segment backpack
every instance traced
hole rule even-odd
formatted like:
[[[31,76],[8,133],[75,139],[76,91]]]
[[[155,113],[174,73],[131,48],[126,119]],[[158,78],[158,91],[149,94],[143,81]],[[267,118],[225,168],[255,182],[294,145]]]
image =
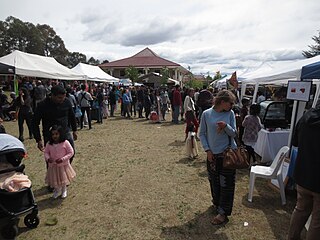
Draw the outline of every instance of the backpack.
[[[83,92],[79,94],[81,94],[81,95],[79,103],[80,107],[83,107],[82,104],[81,105],[83,99],[84,99],[88,102],[85,102],[88,104],[85,104],[91,106],[91,105],[90,101],[86,98],[86,92]],[[85,107],[87,107],[86,105]]]

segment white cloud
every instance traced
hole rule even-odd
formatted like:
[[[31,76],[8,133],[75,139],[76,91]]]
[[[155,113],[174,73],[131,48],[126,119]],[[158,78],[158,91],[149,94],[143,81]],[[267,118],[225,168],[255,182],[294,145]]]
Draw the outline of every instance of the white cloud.
[[[156,0],[152,1],[142,0],[131,1],[121,0],[114,1],[108,0],[79,1],[71,0],[67,1],[57,0],[52,2],[37,0],[22,1],[16,0],[1,0],[0,21],[11,15],[23,20],[34,23],[49,23],[62,38],[70,51],[77,51],[96,58],[114,60],[131,56],[147,46],[163,57],[181,64],[185,67],[190,66],[195,73],[213,72],[220,70],[224,72],[247,68],[260,62],[274,60],[278,61],[302,58],[301,52],[308,49],[308,45],[313,44],[311,37],[318,34],[320,18],[320,5],[317,0],[304,1],[300,0],[281,1],[275,0],[249,0],[245,1],[229,0],[220,1],[212,0],[193,1],[189,0]]]

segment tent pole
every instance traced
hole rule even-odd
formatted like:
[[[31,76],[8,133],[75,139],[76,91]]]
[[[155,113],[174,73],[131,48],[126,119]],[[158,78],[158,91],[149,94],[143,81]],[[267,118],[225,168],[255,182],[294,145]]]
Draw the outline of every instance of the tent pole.
[[[317,104],[319,98],[320,92],[320,84],[318,81],[316,84],[316,92],[314,96],[312,107],[313,108],[315,108]]]
[[[260,83],[256,82],[253,96],[252,103],[256,103],[256,99],[259,86],[259,84]]]

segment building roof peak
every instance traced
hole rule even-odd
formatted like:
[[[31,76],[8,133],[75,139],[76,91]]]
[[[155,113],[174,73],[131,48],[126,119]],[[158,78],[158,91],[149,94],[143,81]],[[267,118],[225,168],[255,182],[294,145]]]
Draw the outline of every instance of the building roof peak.
[[[147,47],[146,48],[134,55],[131,57],[160,57],[157,54]]]

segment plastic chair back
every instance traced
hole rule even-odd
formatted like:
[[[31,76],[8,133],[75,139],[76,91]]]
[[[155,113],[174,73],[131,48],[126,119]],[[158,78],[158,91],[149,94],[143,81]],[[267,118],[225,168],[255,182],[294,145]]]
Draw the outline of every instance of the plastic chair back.
[[[279,174],[281,174],[282,166],[285,158],[289,150],[289,147],[287,146],[283,146],[278,152],[270,167],[270,169],[272,169],[273,170],[272,177],[276,177]]]

